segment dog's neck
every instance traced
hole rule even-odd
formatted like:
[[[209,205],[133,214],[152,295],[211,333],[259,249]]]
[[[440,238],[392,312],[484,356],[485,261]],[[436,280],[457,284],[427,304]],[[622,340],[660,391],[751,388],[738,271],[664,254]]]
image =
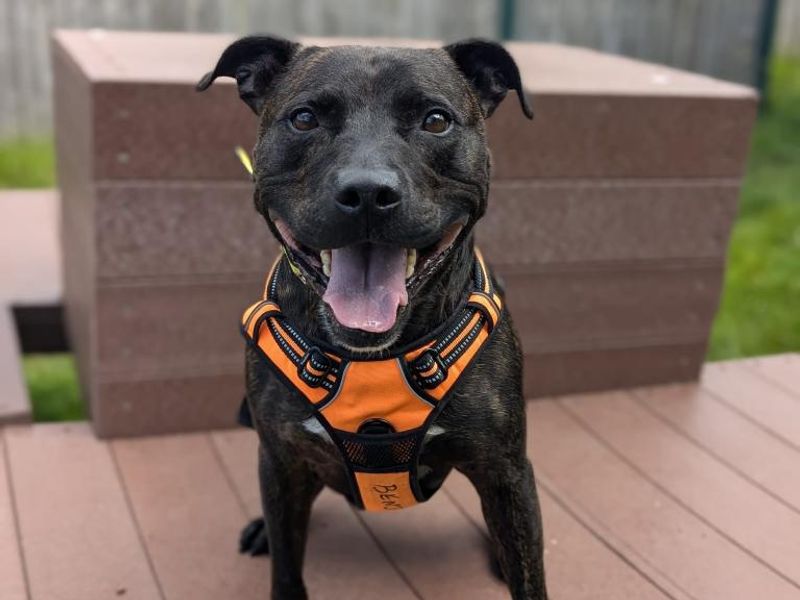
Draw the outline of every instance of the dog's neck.
[[[435,276],[428,279],[409,301],[400,323],[401,330],[395,341],[380,351],[391,353],[393,349],[404,347],[429,334],[453,315],[465,299],[472,284],[474,257],[472,234],[466,240],[453,249]],[[277,299],[283,313],[305,336],[322,341],[333,347],[342,347],[341,343],[332,335],[321,314],[321,299],[317,292],[306,285],[290,271],[283,257],[277,276]],[[367,348],[363,353],[367,357],[375,351]],[[360,353],[358,349],[350,347],[348,351]]]

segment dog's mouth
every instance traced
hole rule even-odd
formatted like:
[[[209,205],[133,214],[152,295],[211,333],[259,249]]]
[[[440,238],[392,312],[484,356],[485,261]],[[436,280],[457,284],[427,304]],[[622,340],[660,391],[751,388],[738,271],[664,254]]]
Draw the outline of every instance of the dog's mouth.
[[[464,227],[464,223],[455,223],[447,228],[439,241],[422,248],[410,248],[394,245],[369,242],[361,242],[339,248],[317,250],[298,241],[284,221],[275,219],[274,223],[293,260],[312,275],[315,283],[322,288],[322,299],[330,307],[336,320],[344,327],[374,333],[384,333],[394,328],[400,308],[408,304],[409,295],[443,263]]]

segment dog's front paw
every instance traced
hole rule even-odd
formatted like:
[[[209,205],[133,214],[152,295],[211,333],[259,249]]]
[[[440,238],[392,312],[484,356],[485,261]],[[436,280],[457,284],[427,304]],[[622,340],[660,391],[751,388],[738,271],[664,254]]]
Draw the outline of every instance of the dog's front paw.
[[[265,555],[269,553],[269,546],[264,518],[259,518],[252,521],[244,527],[240,535],[239,542],[239,552],[253,556]]]

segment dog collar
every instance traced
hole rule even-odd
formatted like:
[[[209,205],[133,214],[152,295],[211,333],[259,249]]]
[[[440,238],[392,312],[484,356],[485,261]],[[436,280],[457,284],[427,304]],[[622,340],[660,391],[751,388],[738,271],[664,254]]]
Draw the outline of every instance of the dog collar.
[[[444,325],[405,348],[376,359],[362,359],[301,334],[283,314],[277,302],[279,256],[267,278],[263,299],[249,307],[243,314],[241,328],[244,337],[288,388],[298,392],[311,407],[317,420],[326,430],[341,453],[351,488],[352,499],[358,506],[371,511],[398,510],[429,499],[434,493],[423,494],[418,481],[417,466],[425,435],[447,402],[461,377],[475,361],[502,317],[503,302],[495,290],[481,253],[475,249],[473,284],[463,305]]]

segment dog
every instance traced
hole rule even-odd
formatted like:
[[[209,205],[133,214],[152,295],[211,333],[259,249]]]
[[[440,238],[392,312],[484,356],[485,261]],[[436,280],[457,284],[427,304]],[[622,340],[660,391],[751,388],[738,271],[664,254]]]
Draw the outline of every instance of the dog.
[[[467,476],[480,496],[495,563],[515,600],[546,600],[541,519],[533,471],[526,454],[521,350],[497,280],[490,277],[474,246],[473,227],[486,211],[491,167],[484,123],[510,90],[516,93],[523,115],[533,118],[514,59],[500,44],[475,38],[432,49],[304,46],[275,36],[248,36],[232,43],[196,87],[204,91],[219,77],[235,78],[239,96],[259,118],[257,141],[253,153],[254,206],[285,251],[269,276],[266,296],[245,315],[246,396],[241,415],[259,435],[259,474],[264,516],[245,527],[239,540],[242,553],[271,553],[273,600],[306,599],[301,566],[312,502],[326,485],[361,508],[392,510],[430,498],[454,468]],[[394,400],[403,404],[389,417],[382,414],[345,426],[355,418]],[[417,418],[407,431],[397,425],[395,416]],[[438,354],[450,337],[453,355]]]

